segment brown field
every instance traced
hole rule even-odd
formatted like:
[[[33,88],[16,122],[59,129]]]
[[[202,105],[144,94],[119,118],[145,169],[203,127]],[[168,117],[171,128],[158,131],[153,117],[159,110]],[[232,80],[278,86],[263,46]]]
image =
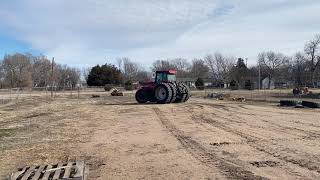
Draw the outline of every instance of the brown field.
[[[104,92],[100,92],[101,98],[91,98],[91,93],[83,94],[79,99],[74,95],[58,95],[56,99],[51,99],[46,95],[30,95],[20,96],[18,100],[7,103],[0,104],[0,179],[7,179],[16,168],[28,165],[50,164],[72,160],[84,160],[90,169],[89,178],[94,179],[320,179],[320,109],[305,109],[279,108],[276,104],[257,102],[238,102],[210,100],[193,97],[187,103],[162,105],[156,104],[137,105],[132,94],[127,94],[123,97],[111,97]]]

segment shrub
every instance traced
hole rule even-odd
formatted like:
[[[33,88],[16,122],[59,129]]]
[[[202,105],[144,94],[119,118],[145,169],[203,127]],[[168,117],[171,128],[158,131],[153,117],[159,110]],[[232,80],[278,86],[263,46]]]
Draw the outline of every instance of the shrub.
[[[238,83],[234,80],[233,79],[230,83],[230,89],[233,90],[238,90],[239,88],[239,87]]]
[[[126,90],[133,90],[133,85],[131,81],[129,80],[127,80],[124,85],[125,85],[124,88]]]
[[[200,90],[204,90],[204,83],[203,79],[199,78],[198,78],[195,83],[196,88]]]

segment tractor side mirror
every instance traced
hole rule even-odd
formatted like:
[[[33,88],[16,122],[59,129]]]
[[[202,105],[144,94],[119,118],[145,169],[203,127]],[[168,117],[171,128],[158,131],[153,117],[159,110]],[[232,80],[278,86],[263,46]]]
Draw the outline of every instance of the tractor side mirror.
[[[152,74],[152,79],[156,79],[155,78],[156,75],[154,71]]]

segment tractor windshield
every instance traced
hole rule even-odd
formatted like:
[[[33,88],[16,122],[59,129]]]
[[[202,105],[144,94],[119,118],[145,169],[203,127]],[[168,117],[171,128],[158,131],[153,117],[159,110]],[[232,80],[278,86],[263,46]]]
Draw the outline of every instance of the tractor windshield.
[[[160,73],[158,73],[156,77],[156,82],[158,83],[170,81],[170,82],[172,81],[176,81],[176,75],[172,74]]]
[[[170,74],[168,74],[167,79],[169,81],[176,81],[176,75]]]

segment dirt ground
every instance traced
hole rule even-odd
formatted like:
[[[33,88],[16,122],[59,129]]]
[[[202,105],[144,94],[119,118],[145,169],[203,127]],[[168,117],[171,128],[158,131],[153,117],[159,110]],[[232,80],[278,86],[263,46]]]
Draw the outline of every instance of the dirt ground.
[[[274,104],[260,103],[241,103],[191,98],[187,103],[161,105],[155,104],[137,105],[132,95],[114,98],[101,93],[101,98],[91,98],[89,94],[80,98],[60,97],[52,100],[47,97],[28,97],[22,98],[17,102],[0,105],[0,179],[7,179],[16,168],[28,165],[50,164],[72,160],[84,160],[90,169],[89,179],[320,179],[320,110],[281,108]]]

